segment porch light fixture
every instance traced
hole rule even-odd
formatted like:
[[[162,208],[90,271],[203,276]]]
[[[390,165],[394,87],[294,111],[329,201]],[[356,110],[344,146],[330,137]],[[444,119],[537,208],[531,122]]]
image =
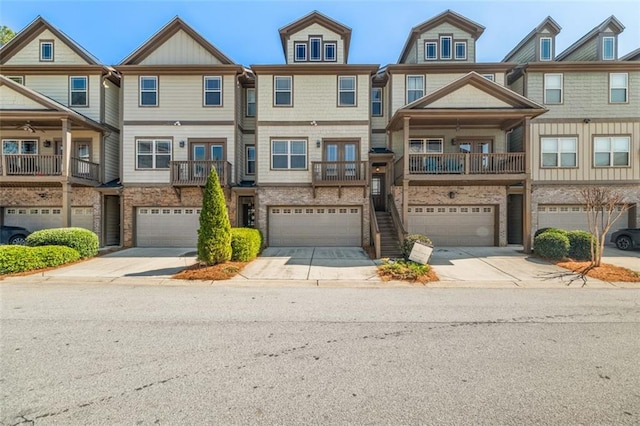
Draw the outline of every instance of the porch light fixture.
[[[186,141],[183,140],[179,141],[179,146],[180,148],[184,148],[185,146],[185,142]]]
[[[457,194],[453,191],[450,191],[448,194],[448,195],[450,199],[454,199],[456,195]]]
[[[380,172],[380,167],[376,167],[375,170],[376,172]]]
[[[319,139],[317,139],[316,143],[316,147],[319,148],[321,147],[321,140]]]
[[[43,142],[43,146],[46,148],[49,148],[51,146],[51,142],[50,140],[46,140]]]
[[[586,118],[582,121],[586,124],[588,124],[592,121],[591,120],[590,118]]]
[[[457,143],[457,142],[456,138],[452,138],[451,140],[451,144],[454,145],[458,144]]]

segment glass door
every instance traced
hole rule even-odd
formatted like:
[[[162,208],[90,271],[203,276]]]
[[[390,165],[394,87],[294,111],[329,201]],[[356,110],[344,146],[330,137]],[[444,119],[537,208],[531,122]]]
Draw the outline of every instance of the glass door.
[[[471,173],[486,170],[491,166],[490,161],[490,155],[480,155],[483,154],[491,154],[491,142],[487,141],[470,141],[460,143],[459,148],[461,153],[471,154],[469,164]]]
[[[357,177],[358,173],[357,161],[358,155],[358,143],[354,142],[326,142],[324,151],[325,171],[324,175],[328,177],[333,177],[339,180],[352,180]]]

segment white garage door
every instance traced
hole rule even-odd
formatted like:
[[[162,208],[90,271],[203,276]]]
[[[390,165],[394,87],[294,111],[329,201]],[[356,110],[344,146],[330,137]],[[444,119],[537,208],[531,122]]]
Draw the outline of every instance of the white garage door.
[[[538,205],[538,225],[537,229],[548,227],[553,227],[568,230],[578,230],[589,231],[586,208],[579,205]],[[606,240],[608,243],[610,234],[620,228],[628,227],[628,213],[624,213],[611,227]]]
[[[361,222],[362,208],[358,206],[342,207],[321,207],[291,206],[289,207],[273,207],[269,209],[269,245],[277,247],[295,246],[331,246],[360,247],[362,243],[362,227]]]
[[[410,206],[408,214],[408,233],[413,234],[423,234],[430,238],[435,246],[495,246],[495,218],[496,208],[492,206],[481,206]]]
[[[14,208],[4,208],[4,224],[12,226],[22,226],[33,232],[41,229],[58,228],[62,226],[62,215],[60,207],[18,207]],[[92,207],[72,207],[71,225],[75,227],[80,227],[94,231],[94,212]]]
[[[199,218],[201,209],[196,207],[179,208],[171,207],[146,207],[144,208],[137,208],[136,217],[136,245],[140,247],[185,247],[192,248],[197,246],[197,231],[199,227]]]

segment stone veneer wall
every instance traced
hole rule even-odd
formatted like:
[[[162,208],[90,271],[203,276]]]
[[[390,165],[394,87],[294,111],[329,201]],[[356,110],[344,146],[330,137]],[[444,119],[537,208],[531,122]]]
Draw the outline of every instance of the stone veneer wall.
[[[464,205],[498,205],[498,221],[499,225],[498,234],[498,238],[499,246],[507,246],[507,190],[505,186],[409,186],[409,205],[430,205],[434,206],[443,205],[451,206]],[[402,206],[403,188],[400,186],[393,186],[392,191],[398,212],[402,215]],[[456,194],[454,199],[449,198],[449,192],[454,191]]]
[[[316,195],[314,199],[312,187],[258,187],[256,203],[257,209],[257,227],[263,234],[265,241],[268,241],[268,207],[273,206],[362,206],[362,226],[363,246],[370,246],[370,216],[368,190],[363,187],[352,187],[342,188],[340,198],[338,194],[338,188],[316,188]]]
[[[202,202],[203,188],[196,187],[182,188],[180,197],[172,187],[148,187],[124,187],[122,194],[122,202],[124,210],[123,229],[124,238],[123,246],[128,247],[133,246],[134,236],[135,232],[134,227],[135,209],[138,207],[202,207]],[[237,201],[234,197],[230,197],[230,189],[224,188],[224,193],[231,225],[236,227],[236,207]]]

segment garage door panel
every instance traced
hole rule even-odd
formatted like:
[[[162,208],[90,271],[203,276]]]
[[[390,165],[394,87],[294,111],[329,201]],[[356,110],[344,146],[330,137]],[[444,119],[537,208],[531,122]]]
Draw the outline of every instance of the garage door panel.
[[[274,247],[291,246],[309,247],[314,246],[353,246],[358,247],[362,245],[361,226],[361,207],[321,207],[304,207],[273,207],[269,209],[269,245]]]
[[[495,206],[410,206],[409,211],[409,218],[408,231],[412,234],[416,233],[428,236],[436,246],[495,246]]]
[[[580,230],[589,232],[589,230],[586,207],[579,205],[538,205],[538,229],[549,227],[553,227],[566,230]],[[623,213],[621,217],[611,225],[610,231],[606,237],[606,241],[609,242],[610,235],[618,229],[628,227],[629,221],[629,213]]]
[[[62,207],[8,207],[4,209],[4,224],[11,226],[22,226],[33,232],[42,229],[58,228],[62,227]],[[73,207],[71,210],[71,226],[85,228],[94,231],[94,212],[93,207]]]
[[[197,246],[197,233],[199,226],[200,207],[177,208],[173,207],[145,207],[136,209],[136,245],[140,247],[183,247],[192,248]]]

